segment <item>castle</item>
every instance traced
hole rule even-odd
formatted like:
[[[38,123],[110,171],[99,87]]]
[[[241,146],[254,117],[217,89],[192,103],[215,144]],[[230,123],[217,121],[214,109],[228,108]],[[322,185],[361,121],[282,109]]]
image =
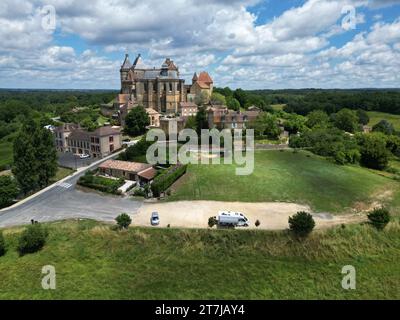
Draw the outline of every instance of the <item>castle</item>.
[[[121,89],[120,93],[115,100],[113,104],[113,108],[118,114],[121,124],[123,124],[126,114],[133,108],[139,105],[163,114],[178,114],[181,106],[185,106],[186,103],[208,103],[213,91],[213,80],[206,71],[202,72],[198,75],[195,73],[192,79],[192,84],[189,85],[185,84],[185,80],[181,77],[178,68],[171,59],[167,58],[160,68],[149,68],[144,65],[140,53],[136,58],[132,64],[129,59],[129,55],[127,53],[120,69]]]

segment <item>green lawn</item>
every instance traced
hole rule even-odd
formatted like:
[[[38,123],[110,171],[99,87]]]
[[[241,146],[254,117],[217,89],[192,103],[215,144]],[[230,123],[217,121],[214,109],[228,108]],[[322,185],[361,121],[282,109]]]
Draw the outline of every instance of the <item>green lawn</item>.
[[[388,190],[400,190],[400,183],[364,168],[353,166],[339,166],[317,156],[303,152],[297,153],[290,151],[281,152],[277,151],[255,151],[255,166],[253,174],[246,176],[235,176],[235,165],[189,165],[186,175],[179,180],[173,187],[172,194],[169,200],[185,200],[189,199],[200,200],[243,201],[247,202],[278,201],[293,202],[305,204],[309,204],[314,210],[334,212],[342,212],[353,206],[357,202],[370,202],[373,197]]]
[[[91,221],[50,223],[48,242],[40,252],[19,257],[16,251],[17,241],[21,229],[6,230],[5,236],[8,247],[6,255],[0,258],[0,299],[399,299],[400,259],[400,226],[398,221],[392,222],[383,232],[378,232],[368,225],[356,225],[314,232],[304,243],[293,239],[285,232],[250,231],[192,230],[136,228],[121,232],[110,230],[109,226]],[[56,268],[57,290],[42,290],[41,285],[41,270],[44,265],[52,265]],[[348,291],[341,288],[342,275],[341,270],[344,265],[352,265],[356,268],[357,289]]]
[[[0,169],[3,167],[7,166],[11,166],[13,162],[13,144],[12,142],[0,141]]]
[[[370,118],[369,126],[371,126],[371,127],[378,123],[380,121],[384,119],[388,121],[393,124],[396,130],[400,130],[400,115],[396,115],[387,113],[377,112],[368,112],[368,114]]]
[[[76,171],[70,168],[58,167],[56,175],[51,181],[52,183],[60,180],[70,175]]]

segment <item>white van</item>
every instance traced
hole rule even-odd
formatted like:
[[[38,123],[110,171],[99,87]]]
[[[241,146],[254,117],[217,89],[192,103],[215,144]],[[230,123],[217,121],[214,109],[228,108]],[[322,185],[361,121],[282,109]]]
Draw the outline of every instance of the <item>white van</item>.
[[[217,220],[219,225],[222,226],[237,226],[242,227],[240,226],[246,227],[250,225],[250,221],[248,219],[244,214],[240,212],[225,211],[221,211],[218,213]]]

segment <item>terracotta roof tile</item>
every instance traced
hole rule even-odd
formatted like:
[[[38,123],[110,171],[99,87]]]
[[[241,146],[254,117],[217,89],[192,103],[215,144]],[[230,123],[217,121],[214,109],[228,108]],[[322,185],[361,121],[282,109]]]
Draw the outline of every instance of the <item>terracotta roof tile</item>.
[[[157,174],[157,170],[152,167],[147,169],[146,169],[138,173],[139,176],[146,179],[146,180],[150,180],[154,179],[154,178]]]
[[[112,169],[126,171],[128,172],[137,173],[150,168],[153,166],[149,164],[133,162],[116,160],[107,160],[99,166],[99,168],[104,169]]]

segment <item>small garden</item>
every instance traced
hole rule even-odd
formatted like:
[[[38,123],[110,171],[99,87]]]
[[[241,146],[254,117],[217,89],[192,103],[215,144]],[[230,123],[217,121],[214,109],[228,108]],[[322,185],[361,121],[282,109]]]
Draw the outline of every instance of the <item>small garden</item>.
[[[96,175],[96,171],[89,171],[78,180],[78,185],[86,187],[97,190],[102,192],[119,195],[122,193],[118,189],[125,183],[125,179],[113,179],[100,176]]]

